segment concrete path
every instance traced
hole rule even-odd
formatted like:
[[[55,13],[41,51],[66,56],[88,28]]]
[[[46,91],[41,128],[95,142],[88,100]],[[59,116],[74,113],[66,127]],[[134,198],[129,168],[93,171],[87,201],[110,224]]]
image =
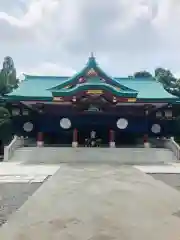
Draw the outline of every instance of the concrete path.
[[[11,214],[19,209],[32,195],[42,184],[43,183],[37,182],[30,182],[32,183],[26,182],[18,182],[20,181],[7,182],[3,181],[5,182],[0,182],[0,226],[6,222]]]
[[[170,163],[167,165],[160,165],[146,166],[148,165],[144,166],[133,166],[137,169],[145,173],[150,174],[180,174],[180,163]]]
[[[52,176],[58,170],[60,166],[58,165],[26,165],[22,163],[24,162],[1,162],[0,165],[0,183],[28,183],[43,182],[48,176]]]
[[[108,165],[74,164],[70,165],[62,164],[57,173],[48,181],[43,184],[25,204],[21,207],[19,211],[12,215],[7,223],[0,228],[0,240],[32,240],[36,239],[51,240],[117,240],[180,240],[180,220],[179,216],[180,204],[180,193],[174,189],[134,168],[129,166],[125,167],[110,166]]]

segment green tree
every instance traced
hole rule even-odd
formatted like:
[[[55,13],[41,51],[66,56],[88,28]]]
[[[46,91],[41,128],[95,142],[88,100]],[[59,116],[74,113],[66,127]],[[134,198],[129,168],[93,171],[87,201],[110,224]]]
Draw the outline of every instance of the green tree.
[[[161,68],[157,68],[155,71],[155,77],[158,81],[162,83],[166,91],[168,91],[170,94],[180,97],[180,81],[176,79],[173,75],[170,70],[168,70]]]
[[[173,75],[170,70],[168,70],[161,68],[157,68],[155,71],[155,78],[165,86],[163,87],[175,87],[176,85],[177,80]]]
[[[11,57],[5,57],[3,63],[3,67],[0,73],[0,94],[2,95],[6,94],[10,92],[14,89],[18,87],[19,81],[16,76],[16,70],[14,64],[14,63]]]
[[[1,70],[0,73],[0,95],[4,95],[4,94],[8,93],[8,91],[5,77],[3,75]]]
[[[7,121],[11,120],[10,119],[10,115],[9,111],[5,108],[4,107],[0,107],[0,125],[1,125]]]
[[[153,77],[152,74],[146,71],[141,71],[134,73],[134,77],[137,78],[152,78]]]
[[[4,107],[0,107],[0,141],[4,144],[9,144],[12,139],[13,136],[12,125],[11,119],[9,111],[5,108]]]

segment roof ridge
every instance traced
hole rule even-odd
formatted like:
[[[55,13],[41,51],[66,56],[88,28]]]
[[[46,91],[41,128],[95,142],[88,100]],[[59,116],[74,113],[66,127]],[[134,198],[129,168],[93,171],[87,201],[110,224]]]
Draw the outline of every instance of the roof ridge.
[[[23,75],[27,78],[45,78],[43,79],[52,78],[67,78],[67,79],[71,77],[67,76],[59,76],[47,75],[49,76],[45,75],[35,75],[25,74]]]
[[[148,81],[148,80],[151,81],[156,81],[156,79],[152,77],[139,77],[141,78],[132,77],[126,76],[128,77],[114,77],[114,79],[123,80],[134,80],[132,81],[136,80],[134,81],[139,81],[139,82],[143,80]]]

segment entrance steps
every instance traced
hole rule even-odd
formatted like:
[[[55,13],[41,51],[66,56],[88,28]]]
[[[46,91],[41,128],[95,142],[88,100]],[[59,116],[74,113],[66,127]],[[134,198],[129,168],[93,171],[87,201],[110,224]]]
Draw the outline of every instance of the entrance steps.
[[[81,163],[112,164],[112,163],[121,164],[143,165],[150,164],[166,164],[176,162],[176,158],[173,153],[169,149],[155,148],[117,148],[113,149],[109,148],[66,148],[44,147],[40,148],[36,147],[26,147],[16,150],[10,162],[16,161],[18,162],[22,162],[26,164],[49,164],[72,163]]]

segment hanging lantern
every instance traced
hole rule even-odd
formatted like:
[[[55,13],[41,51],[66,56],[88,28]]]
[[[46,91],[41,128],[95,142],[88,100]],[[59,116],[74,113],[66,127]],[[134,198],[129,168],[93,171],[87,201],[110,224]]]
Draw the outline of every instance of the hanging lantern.
[[[165,110],[165,117],[168,118],[172,118],[172,114],[173,116],[172,111],[173,110],[168,109],[170,110]]]
[[[12,110],[12,116],[16,116],[20,115],[20,109],[19,108],[15,108],[13,109]]]
[[[22,112],[23,116],[28,116],[29,115],[29,111],[27,109],[23,109]]]
[[[156,112],[156,116],[157,118],[161,118],[162,117],[162,113],[163,112],[160,111]]]

